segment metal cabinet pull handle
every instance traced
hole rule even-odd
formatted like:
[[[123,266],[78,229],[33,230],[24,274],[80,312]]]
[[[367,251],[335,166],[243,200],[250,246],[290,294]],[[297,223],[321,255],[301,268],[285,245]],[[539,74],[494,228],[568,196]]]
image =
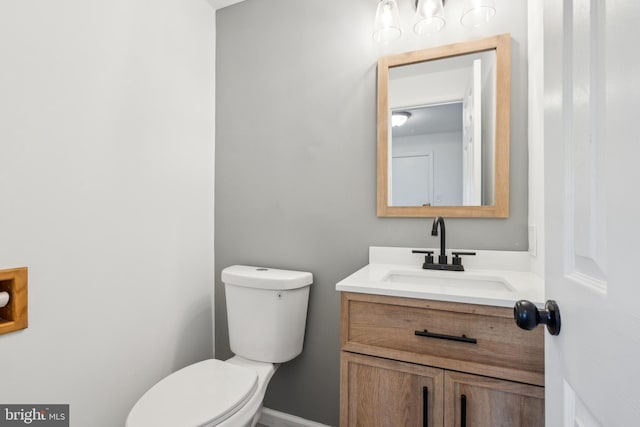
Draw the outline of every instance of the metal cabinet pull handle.
[[[466,395],[462,394],[461,397],[461,427],[466,427]]]
[[[428,387],[424,386],[426,387],[423,387],[423,427],[428,427]]]
[[[462,337],[432,333],[431,333],[426,329],[422,331],[415,331],[415,335],[418,336],[433,338],[449,340],[458,342],[462,342],[474,344],[477,344],[477,339],[473,338],[469,338],[464,335],[460,336]]]

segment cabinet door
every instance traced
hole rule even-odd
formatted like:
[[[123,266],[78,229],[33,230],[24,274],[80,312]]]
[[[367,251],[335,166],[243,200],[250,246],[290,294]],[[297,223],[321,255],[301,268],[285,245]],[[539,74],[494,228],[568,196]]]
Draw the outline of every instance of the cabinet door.
[[[414,364],[345,352],[341,352],[341,427],[399,427],[443,427],[443,370]]]
[[[540,387],[468,374],[445,371],[445,392],[444,414],[445,427],[544,427],[544,388]]]

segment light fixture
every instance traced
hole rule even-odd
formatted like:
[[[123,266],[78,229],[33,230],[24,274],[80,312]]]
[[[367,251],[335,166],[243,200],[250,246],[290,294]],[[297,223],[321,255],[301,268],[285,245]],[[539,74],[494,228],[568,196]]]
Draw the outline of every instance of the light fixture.
[[[373,39],[379,43],[388,43],[400,38],[402,34],[399,11],[396,0],[378,0],[374,26]],[[447,3],[457,3],[453,0],[410,0],[415,1],[416,13],[416,21],[414,25],[414,32],[419,36],[426,36],[431,35],[439,31],[445,26],[444,7]],[[464,27],[477,28],[488,22],[496,13],[495,0],[460,0],[463,4],[460,22]]]
[[[445,26],[444,11],[444,0],[416,0],[416,13],[417,21],[414,27],[414,31],[417,35],[422,36],[430,35],[441,30]]]
[[[400,38],[402,32],[400,28],[400,21],[398,8],[396,0],[380,0],[377,7],[374,26],[373,39],[379,43],[386,43]]]
[[[410,117],[411,117],[411,113],[406,111],[399,111],[397,112],[392,112],[391,123],[392,121],[392,127],[399,127],[405,124]]]
[[[460,21],[463,26],[473,28],[479,27],[489,21],[496,13],[495,0],[465,0],[463,6],[461,19]]]

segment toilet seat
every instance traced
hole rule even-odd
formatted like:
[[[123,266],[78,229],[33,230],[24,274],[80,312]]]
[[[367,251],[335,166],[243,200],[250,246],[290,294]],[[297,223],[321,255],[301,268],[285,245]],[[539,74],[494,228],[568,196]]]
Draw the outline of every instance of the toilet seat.
[[[215,359],[210,359],[186,367],[166,377],[145,393],[136,404],[127,418],[126,427],[210,427],[218,424],[230,417],[246,404],[255,392],[258,385],[258,373],[247,367],[236,365]]]

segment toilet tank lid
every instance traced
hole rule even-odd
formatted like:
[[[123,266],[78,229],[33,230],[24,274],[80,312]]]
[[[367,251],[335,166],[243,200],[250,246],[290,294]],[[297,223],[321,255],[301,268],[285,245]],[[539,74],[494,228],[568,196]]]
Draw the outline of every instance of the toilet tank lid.
[[[222,272],[222,280],[225,284],[253,288],[275,290],[287,290],[301,288],[310,285],[313,281],[313,277],[311,273],[305,272],[241,265],[236,265],[225,268]]]

